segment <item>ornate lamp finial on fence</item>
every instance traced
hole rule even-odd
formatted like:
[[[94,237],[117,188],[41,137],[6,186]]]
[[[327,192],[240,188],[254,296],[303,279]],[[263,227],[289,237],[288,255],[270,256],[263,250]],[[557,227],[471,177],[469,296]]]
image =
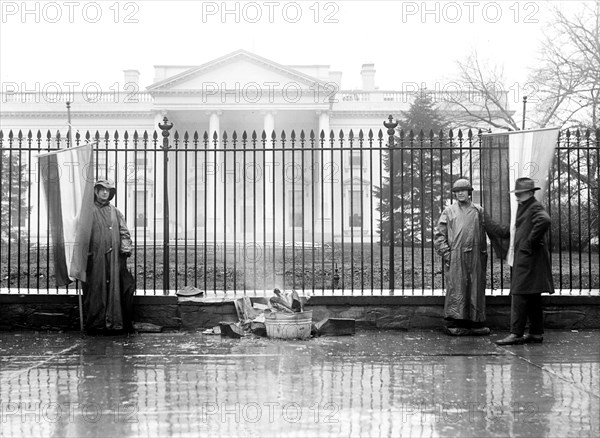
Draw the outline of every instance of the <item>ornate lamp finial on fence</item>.
[[[161,129],[163,138],[163,145],[161,148],[165,149],[169,149],[170,148],[168,140],[169,134],[169,130],[173,128],[173,123],[169,122],[167,117],[165,116],[163,119],[163,123],[159,123],[158,126]]]
[[[387,134],[393,138],[394,132],[395,134],[395,129],[398,125],[398,121],[394,122],[393,116],[389,114],[388,118],[389,122],[384,122],[384,125],[387,129]]]

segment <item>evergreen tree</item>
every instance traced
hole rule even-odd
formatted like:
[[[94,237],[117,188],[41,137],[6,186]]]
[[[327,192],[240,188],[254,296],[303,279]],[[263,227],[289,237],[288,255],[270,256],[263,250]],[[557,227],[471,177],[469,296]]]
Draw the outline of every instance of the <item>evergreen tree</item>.
[[[2,160],[0,165],[1,187],[1,201],[0,222],[1,238],[4,245],[9,241],[16,242],[19,237],[23,237],[25,233],[24,225],[28,218],[30,210],[26,202],[26,193],[29,185],[26,179],[26,166],[21,161],[18,152],[11,152],[2,150],[0,155]]]
[[[376,188],[375,196],[381,201],[379,208],[383,217],[379,224],[383,245],[388,246],[391,240],[390,231],[390,154],[393,155],[394,178],[393,183],[394,209],[394,240],[396,245],[409,245],[431,239],[433,227],[442,203],[442,180],[447,185],[450,180],[450,164],[458,152],[451,153],[444,135],[443,131],[449,124],[438,111],[430,95],[421,92],[398,122],[398,133],[395,139],[395,147],[391,153],[389,149],[383,152],[384,175],[382,188]]]

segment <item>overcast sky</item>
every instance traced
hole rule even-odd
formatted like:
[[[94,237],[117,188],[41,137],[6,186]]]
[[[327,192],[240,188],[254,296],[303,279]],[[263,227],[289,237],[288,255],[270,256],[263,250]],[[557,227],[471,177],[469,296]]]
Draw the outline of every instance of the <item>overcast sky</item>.
[[[0,79],[3,84],[16,82],[23,91],[52,82],[97,83],[107,88],[116,82],[122,82],[124,69],[139,69],[142,89],[154,82],[154,64],[199,65],[239,49],[244,49],[282,64],[325,64],[343,72],[342,89],[360,88],[360,70],[363,63],[375,63],[376,85],[381,89],[400,89],[402,83],[424,83],[429,89],[447,80],[455,74],[455,61],[476,48],[481,57],[503,64],[510,82],[526,83],[526,68],[533,65],[549,9],[558,2],[536,1],[457,1],[453,2],[419,1],[259,1],[255,2],[149,1],[68,1],[42,2],[3,1],[0,31]]]

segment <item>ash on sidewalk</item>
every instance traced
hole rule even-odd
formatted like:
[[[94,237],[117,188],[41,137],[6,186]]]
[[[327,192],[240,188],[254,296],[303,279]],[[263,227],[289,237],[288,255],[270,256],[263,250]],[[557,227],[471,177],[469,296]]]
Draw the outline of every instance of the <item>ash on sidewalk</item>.
[[[131,336],[94,337],[68,333],[0,332],[0,406],[1,436],[202,436],[206,435],[257,436],[600,436],[600,331],[546,331],[543,343],[500,347],[492,343],[504,333],[485,337],[450,337],[438,331],[358,331],[355,336],[288,341],[249,337],[234,340],[198,333],[147,333]]]

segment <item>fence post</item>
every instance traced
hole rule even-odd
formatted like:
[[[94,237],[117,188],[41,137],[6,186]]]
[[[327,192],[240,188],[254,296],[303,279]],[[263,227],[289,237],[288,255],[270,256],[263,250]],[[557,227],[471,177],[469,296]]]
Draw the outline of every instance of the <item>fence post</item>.
[[[161,129],[163,138],[163,144],[161,147],[164,151],[163,176],[164,215],[163,232],[163,294],[168,296],[169,286],[169,277],[170,273],[169,256],[169,214],[168,191],[168,150],[170,149],[169,140],[169,130],[173,127],[173,123],[169,122],[166,116],[163,119],[163,123],[159,123],[158,126]]]
[[[393,122],[393,115],[388,115],[388,122],[384,122],[384,126],[387,128],[389,152],[390,172],[390,219],[389,224],[390,228],[389,237],[390,235],[389,260],[389,289],[394,291],[395,277],[394,248],[395,244],[394,223],[394,159],[393,155],[395,140],[394,136],[396,126],[397,128],[398,122]]]

